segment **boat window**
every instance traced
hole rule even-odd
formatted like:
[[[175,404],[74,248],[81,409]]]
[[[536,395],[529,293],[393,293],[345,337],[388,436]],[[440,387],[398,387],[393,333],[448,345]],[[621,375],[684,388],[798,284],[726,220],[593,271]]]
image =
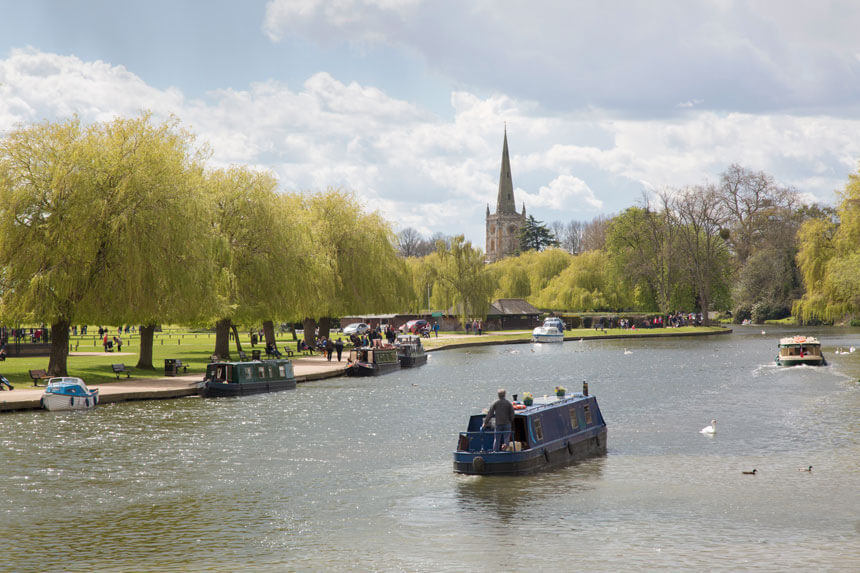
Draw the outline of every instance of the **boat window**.
[[[532,423],[536,439],[538,442],[543,440],[542,426],[541,419],[535,418]]]
[[[373,362],[373,358],[374,352],[372,351],[368,351],[367,353],[367,357],[366,362],[372,363]]]
[[[245,366],[247,367],[243,367],[243,372],[242,372],[244,380],[250,380],[253,376],[253,371],[251,366]]]
[[[589,405],[585,405],[584,408],[585,419],[586,425],[590,425],[592,422],[592,417]]]
[[[261,378],[266,378],[266,369],[265,367],[261,365],[262,366],[258,366],[258,377]]]
[[[281,378],[286,378],[286,368],[284,364],[280,364],[278,368],[279,372]]]
[[[576,411],[575,407],[571,406],[569,408],[569,414],[571,426],[573,430],[578,429],[578,420],[576,415]]]

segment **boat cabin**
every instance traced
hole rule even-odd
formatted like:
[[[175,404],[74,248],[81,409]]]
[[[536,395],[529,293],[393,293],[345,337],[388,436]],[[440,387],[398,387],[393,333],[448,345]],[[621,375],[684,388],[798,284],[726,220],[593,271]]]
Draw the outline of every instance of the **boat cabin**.
[[[524,451],[545,446],[551,442],[570,437],[586,430],[605,427],[605,422],[593,396],[576,394],[566,397],[554,397],[536,398],[534,405],[516,410],[512,427],[514,447],[514,451]],[[467,431],[460,434],[458,450],[472,452],[493,450],[494,431],[481,431],[485,414],[481,413],[470,416]]]
[[[350,351],[349,362],[359,362],[371,364],[380,364],[378,365],[390,364],[399,362],[396,349],[392,348],[359,347],[361,348],[354,348]]]
[[[244,362],[215,362],[207,365],[206,374],[201,386],[201,393],[205,396],[233,396],[276,391],[295,388],[296,384],[291,361],[287,359],[275,359]]]

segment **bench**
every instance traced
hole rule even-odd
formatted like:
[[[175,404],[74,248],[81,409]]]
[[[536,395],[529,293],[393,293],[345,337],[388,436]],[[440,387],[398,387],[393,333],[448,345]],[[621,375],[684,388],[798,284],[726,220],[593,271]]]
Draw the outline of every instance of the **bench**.
[[[246,352],[242,351],[238,351],[240,352],[238,353],[241,361],[248,361],[248,357]]]
[[[29,374],[35,386],[39,386],[39,381],[49,379],[50,377],[44,369],[39,369],[37,370],[29,370]]]
[[[289,358],[294,356],[295,352],[292,350],[287,346],[285,346],[284,349],[284,355]]]
[[[179,369],[181,368],[183,369],[183,373],[187,373],[188,363],[184,363],[180,360],[178,358],[175,362],[175,369],[178,374]]]
[[[111,367],[118,380],[120,378],[120,374],[125,373],[128,379],[130,376],[130,372],[123,363],[117,364],[112,364]]]

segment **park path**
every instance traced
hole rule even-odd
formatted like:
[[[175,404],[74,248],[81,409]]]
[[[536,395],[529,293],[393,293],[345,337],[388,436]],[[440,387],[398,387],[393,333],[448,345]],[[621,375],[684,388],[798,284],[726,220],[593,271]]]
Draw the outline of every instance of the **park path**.
[[[178,398],[197,394],[197,385],[203,378],[203,372],[169,377],[131,378],[112,383],[89,386],[99,389],[99,404],[134,400]],[[321,356],[310,356],[292,359],[295,378],[298,383],[340,376],[345,373],[346,361],[338,362],[334,360],[330,362]],[[0,411],[40,409],[40,401],[45,389],[20,389],[0,392]]]

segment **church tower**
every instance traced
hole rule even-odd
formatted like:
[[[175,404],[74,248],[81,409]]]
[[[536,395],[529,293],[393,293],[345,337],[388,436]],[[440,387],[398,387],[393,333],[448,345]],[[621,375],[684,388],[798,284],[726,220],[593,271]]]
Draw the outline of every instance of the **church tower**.
[[[514,197],[506,130],[505,128],[496,212],[492,215],[488,204],[486,214],[486,262],[493,262],[516,253],[519,247],[519,233],[526,220],[525,204],[521,214],[517,213]]]

